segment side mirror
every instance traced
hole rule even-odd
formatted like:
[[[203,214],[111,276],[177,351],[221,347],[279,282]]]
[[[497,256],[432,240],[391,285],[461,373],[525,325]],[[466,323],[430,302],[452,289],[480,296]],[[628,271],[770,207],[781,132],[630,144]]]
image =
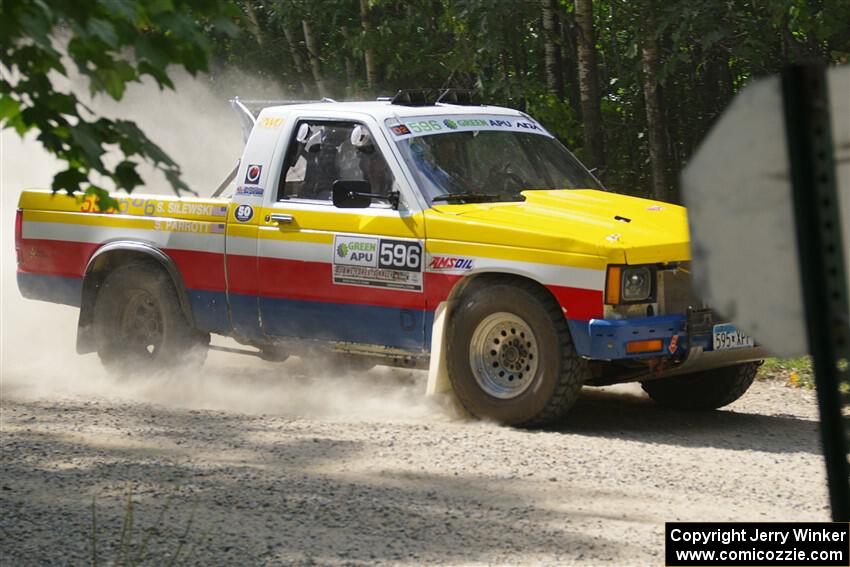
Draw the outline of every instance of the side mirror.
[[[332,190],[332,198],[334,206],[341,208],[368,208],[373,200],[388,202],[393,208],[397,208],[399,201],[399,194],[396,192],[386,195],[375,194],[371,193],[371,186],[368,181],[360,180],[338,180],[333,183]]]
[[[332,190],[332,198],[334,206],[340,208],[368,208],[372,201],[370,182],[361,180],[338,180],[333,183]]]

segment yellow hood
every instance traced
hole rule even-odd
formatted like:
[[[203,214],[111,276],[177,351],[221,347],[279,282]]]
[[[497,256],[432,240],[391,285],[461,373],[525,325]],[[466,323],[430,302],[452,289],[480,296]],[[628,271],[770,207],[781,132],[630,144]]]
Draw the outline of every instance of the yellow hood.
[[[529,249],[559,251],[605,258],[610,263],[639,264],[690,260],[690,253],[686,209],[676,205],[596,190],[537,190],[524,192],[525,202],[463,204],[436,206],[426,212],[427,239],[483,243],[502,246],[514,246]]]

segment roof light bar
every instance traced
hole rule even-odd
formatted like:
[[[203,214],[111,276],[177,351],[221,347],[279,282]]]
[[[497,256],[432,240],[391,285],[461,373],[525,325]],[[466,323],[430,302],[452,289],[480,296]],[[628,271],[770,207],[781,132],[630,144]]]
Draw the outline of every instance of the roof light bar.
[[[472,101],[472,90],[466,89],[445,89],[439,96],[436,101],[436,103],[450,104],[455,105],[470,106],[474,105]]]
[[[425,89],[403,89],[398,91],[396,95],[392,98],[391,103],[392,104],[407,106],[427,106],[431,104],[427,101]]]

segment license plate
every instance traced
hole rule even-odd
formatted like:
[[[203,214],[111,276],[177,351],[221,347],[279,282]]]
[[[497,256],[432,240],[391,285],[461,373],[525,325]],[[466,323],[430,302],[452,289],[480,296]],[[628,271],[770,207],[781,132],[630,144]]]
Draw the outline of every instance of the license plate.
[[[751,347],[755,346],[753,338],[744,334],[733,325],[728,324],[713,325],[713,348],[715,351]]]

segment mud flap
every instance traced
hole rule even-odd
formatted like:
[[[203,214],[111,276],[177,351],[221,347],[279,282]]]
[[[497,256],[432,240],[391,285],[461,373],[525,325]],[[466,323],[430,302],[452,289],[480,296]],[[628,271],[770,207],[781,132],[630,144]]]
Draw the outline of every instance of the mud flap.
[[[442,393],[451,392],[452,388],[448,376],[446,360],[446,327],[450,302],[441,302],[436,309],[432,329],[430,358],[426,392],[427,397]]]

